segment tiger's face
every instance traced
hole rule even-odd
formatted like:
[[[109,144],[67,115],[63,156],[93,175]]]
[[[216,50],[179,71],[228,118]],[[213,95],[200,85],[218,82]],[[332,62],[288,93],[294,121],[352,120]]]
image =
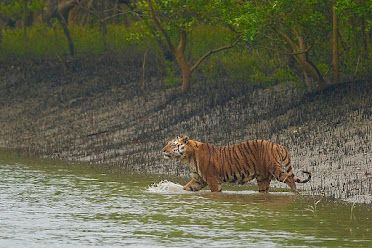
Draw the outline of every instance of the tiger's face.
[[[173,158],[176,159],[180,159],[184,158],[186,151],[186,145],[188,144],[189,140],[189,139],[187,136],[181,135],[179,136],[178,136],[174,139],[170,140],[162,150],[162,151],[164,158],[169,159]]]

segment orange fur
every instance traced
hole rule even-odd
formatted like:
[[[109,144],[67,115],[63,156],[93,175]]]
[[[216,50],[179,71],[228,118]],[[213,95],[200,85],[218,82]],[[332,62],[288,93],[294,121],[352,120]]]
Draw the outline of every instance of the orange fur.
[[[304,171],[309,177],[304,180],[299,179],[293,174],[288,151],[285,147],[266,140],[249,140],[238,144],[227,146],[216,146],[190,139],[186,136],[180,136],[172,140],[163,148],[163,153],[166,158],[173,158],[187,163],[191,172],[191,179],[184,187],[185,190],[192,191],[197,191],[208,185],[212,192],[217,192],[222,190],[221,184],[224,182],[231,182],[243,184],[256,178],[258,184],[259,192],[268,192],[271,179],[276,179],[287,184],[296,193],[296,183],[304,183],[309,181],[311,177],[311,173]]]

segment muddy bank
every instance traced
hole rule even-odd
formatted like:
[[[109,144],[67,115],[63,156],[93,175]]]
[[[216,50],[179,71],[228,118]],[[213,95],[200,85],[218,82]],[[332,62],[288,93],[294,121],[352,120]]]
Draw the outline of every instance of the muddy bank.
[[[201,77],[188,95],[182,95],[177,88],[164,86],[160,81],[161,75],[156,68],[156,60],[146,73],[146,91],[142,92],[139,86],[142,76],[141,61],[130,61],[103,57],[98,59],[74,62],[72,69],[68,64],[61,65],[58,61],[37,61],[2,63],[0,69],[0,146],[19,149],[53,158],[75,161],[86,161],[94,163],[108,163],[139,171],[185,175],[187,171],[176,164],[163,160],[159,152],[167,139],[180,133],[187,134],[194,139],[217,144],[229,144],[248,139],[268,139],[283,144],[290,149],[295,170],[307,169],[313,173],[313,181],[299,186],[310,194],[324,195],[359,202],[371,202],[372,188],[372,83],[367,81],[339,84],[317,94],[307,94],[287,84],[265,89],[254,87],[246,82],[234,83],[222,78],[219,82],[209,82]],[[272,185],[285,187],[284,184],[276,183]]]

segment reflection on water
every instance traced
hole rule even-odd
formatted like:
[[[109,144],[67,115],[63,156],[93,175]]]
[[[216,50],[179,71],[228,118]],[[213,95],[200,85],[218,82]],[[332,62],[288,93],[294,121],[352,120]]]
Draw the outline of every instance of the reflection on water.
[[[84,165],[69,165],[43,162],[39,161],[17,163],[0,160],[0,247],[93,247],[121,247],[125,246],[150,247],[251,247],[310,246],[344,246],[363,247],[372,246],[372,206],[348,204],[323,200],[316,204],[317,199],[299,197],[287,192],[265,194],[259,194],[244,187],[228,187],[225,193],[212,193],[205,191],[194,193],[184,192],[180,184],[162,180],[158,177],[152,176],[127,175]]]

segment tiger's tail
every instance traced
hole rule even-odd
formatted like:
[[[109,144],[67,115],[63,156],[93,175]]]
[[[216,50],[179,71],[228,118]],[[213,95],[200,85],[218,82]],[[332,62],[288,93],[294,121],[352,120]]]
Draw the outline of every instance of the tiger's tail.
[[[311,177],[311,173],[307,171],[302,171],[302,173],[306,174],[309,176],[305,179],[301,179],[297,177],[295,177],[295,182],[300,183],[308,183],[306,182],[310,181]]]

